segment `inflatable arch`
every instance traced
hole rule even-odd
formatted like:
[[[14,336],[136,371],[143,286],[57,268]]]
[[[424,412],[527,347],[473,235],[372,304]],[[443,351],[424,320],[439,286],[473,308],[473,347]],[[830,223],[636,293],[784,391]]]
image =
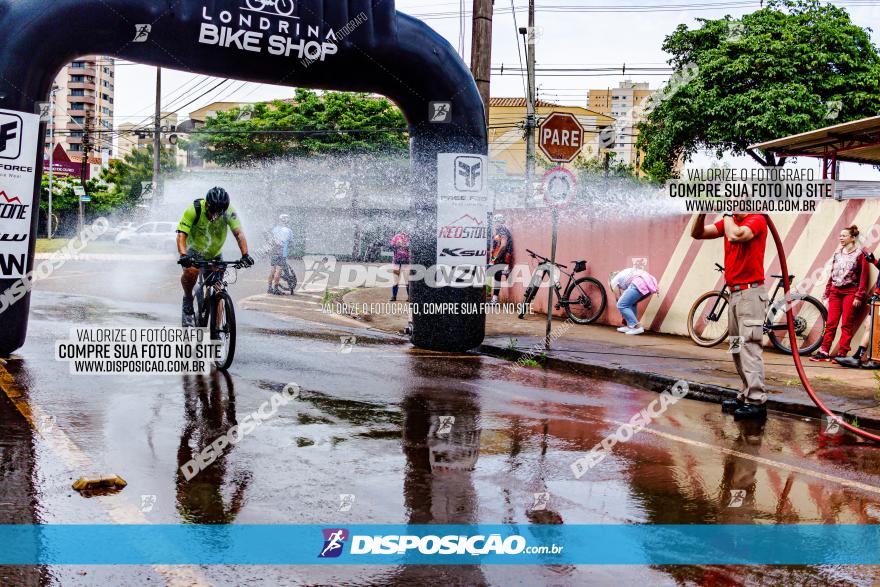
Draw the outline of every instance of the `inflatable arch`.
[[[394,0],[51,0],[0,0],[0,209],[0,301],[0,355],[8,355],[25,342],[30,299],[27,274],[33,269],[45,124],[36,113],[46,100],[57,71],[79,56],[97,54],[196,73],[265,83],[334,90],[373,92],[387,96],[401,108],[410,126],[416,227],[413,237],[413,263],[425,266],[484,266],[489,200],[486,179],[487,130],[483,105],[470,71],[447,42],[423,22],[395,10]],[[483,340],[486,319],[482,311],[439,314],[429,311],[427,304],[477,304],[485,299],[482,287],[432,286],[421,278],[410,285],[414,306],[412,343],[421,348],[457,352],[478,346]],[[442,238],[443,226],[472,222],[469,238],[457,242]]]

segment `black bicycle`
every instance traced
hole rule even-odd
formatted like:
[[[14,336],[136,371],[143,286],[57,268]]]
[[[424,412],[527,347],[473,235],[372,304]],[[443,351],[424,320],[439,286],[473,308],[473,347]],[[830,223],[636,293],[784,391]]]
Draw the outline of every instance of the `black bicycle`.
[[[710,291],[700,296],[694,303],[689,313],[687,328],[690,336],[695,343],[703,347],[711,347],[720,343],[728,337],[728,309],[730,294],[726,284],[720,291]],[[796,335],[800,355],[808,355],[814,352],[821,343],[827,320],[827,310],[822,302],[809,295],[795,293],[790,295]],[[774,290],[763,326],[764,333],[768,335],[773,346],[783,353],[791,354],[784,295],[780,302],[775,302],[779,292],[783,290],[782,275],[771,275],[778,281]],[[723,273],[724,267],[716,263],[716,270]],[[793,282],[793,275],[788,278]]]
[[[208,327],[211,340],[221,342],[221,355],[214,363],[219,370],[227,370],[231,365],[235,354],[236,332],[236,323],[233,301],[227,291],[226,271],[229,267],[237,270],[243,267],[240,261],[235,262],[215,261],[193,261],[192,267],[200,269],[198,282],[194,292],[195,301],[196,325],[203,328]]]
[[[569,319],[578,324],[589,324],[597,320],[605,310],[607,303],[607,295],[603,285],[597,279],[590,277],[574,278],[575,274],[586,271],[587,262],[584,260],[574,261],[573,272],[566,272],[567,266],[558,263],[554,264],[561,272],[568,276],[568,282],[563,294],[559,280],[555,280],[554,286],[556,293],[556,300],[555,309],[564,308]],[[534,299],[539,291],[545,275],[553,273],[550,268],[550,260],[532,251],[527,249],[528,254],[533,258],[541,262],[525,292],[524,303],[519,316],[520,320],[524,317],[526,309]]]

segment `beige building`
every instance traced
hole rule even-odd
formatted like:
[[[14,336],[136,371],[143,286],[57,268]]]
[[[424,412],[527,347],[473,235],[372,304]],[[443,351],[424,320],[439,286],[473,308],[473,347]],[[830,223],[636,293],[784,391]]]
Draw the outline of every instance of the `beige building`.
[[[92,129],[92,154],[98,157],[105,154],[109,157],[115,155],[113,146],[115,73],[115,65],[112,57],[91,55],[79,58],[63,68],[56,77],[54,85],[54,111],[52,116],[55,132],[55,143],[60,145],[70,154],[81,154],[83,150],[83,136],[86,126],[90,125]],[[50,147],[47,140],[47,154]]]
[[[526,142],[523,127],[527,111],[525,98],[490,98],[489,125],[489,150],[490,162],[496,174],[521,176],[525,174]],[[574,106],[567,106],[539,100],[536,105],[536,114],[539,121],[553,112],[564,112],[574,114],[585,129],[584,146],[581,154],[587,159],[599,156],[598,133],[604,128],[615,123],[612,117],[590,109]],[[536,153],[543,155],[537,146],[538,134],[536,129]]]
[[[149,149],[152,153],[153,145],[153,124],[152,120],[141,124],[123,123],[117,127],[118,135],[118,157],[122,158],[138,149]],[[177,112],[162,112],[160,115],[161,141],[163,148],[171,148],[178,165],[183,167],[186,163],[186,153],[171,142],[171,136],[176,131],[179,121]]]
[[[612,117],[621,122],[614,146],[611,150],[617,154],[616,159],[638,167],[640,162],[641,158],[635,147],[637,135],[637,131],[633,126],[641,119],[633,109],[653,93],[647,82],[637,83],[628,80],[619,83],[619,88],[597,89],[589,89],[588,105],[590,109]]]

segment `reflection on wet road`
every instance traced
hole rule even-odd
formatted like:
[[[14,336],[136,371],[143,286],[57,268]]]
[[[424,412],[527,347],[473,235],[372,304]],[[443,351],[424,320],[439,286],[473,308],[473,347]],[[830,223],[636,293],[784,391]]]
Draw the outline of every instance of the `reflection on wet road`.
[[[472,355],[444,356],[410,349],[407,344],[363,331],[352,349],[339,344],[339,333],[303,323],[278,323],[266,315],[241,312],[237,359],[228,375],[136,377],[68,376],[67,364],[52,361],[54,343],[75,324],[129,326],[174,324],[173,306],[128,304],[43,293],[36,295],[28,343],[4,368],[14,377],[26,403],[45,415],[33,431],[7,398],[0,398],[0,523],[107,523],[121,519],[112,510],[133,510],[147,523],[267,523],[340,525],[359,523],[673,524],[880,523],[880,451],[843,438],[820,436],[818,422],[773,415],[765,426],[739,425],[713,405],[684,399],[578,480],[570,465],[658,395],[614,383],[526,368],[511,372],[504,361]],[[203,582],[221,585],[346,584],[553,585],[649,582],[653,584],[873,584],[873,568],[595,567],[557,565],[545,567],[200,567],[196,572]],[[154,568],[52,568],[46,569],[0,569],[0,584],[47,584],[162,584],[169,576]],[[219,455],[208,468],[188,481],[179,468],[290,382],[301,385],[301,396]],[[122,493],[86,499],[69,488],[73,478],[94,473],[121,475],[130,484]],[[69,446],[86,455],[94,471],[79,470]],[[314,550],[314,544],[290,546]]]

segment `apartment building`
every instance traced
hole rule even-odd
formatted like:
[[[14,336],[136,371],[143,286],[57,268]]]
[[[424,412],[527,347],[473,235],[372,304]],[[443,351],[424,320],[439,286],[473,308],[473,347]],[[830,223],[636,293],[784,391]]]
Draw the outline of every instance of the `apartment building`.
[[[55,144],[59,144],[74,157],[83,152],[83,137],[86,126],[90,125],[92,129],[92,154],[99,157],[105,154],[109,157],[115,155],[113,146],[115,76],[115,66],[113,58],[104,56],[90,55],[79,58],[61,69],[55,80],[54,109],[53,119],[55,134]],[[50,147],[47,142],[47,154]]]
[[[634,108],[642,103],[644,99],[654,93],[646,82],[634,82],[627,80],[619,83],[619,87],[615,88],[589,90],[588,103],[588,108],[617,119],[619,124],[616,143],[611,150],[616,153],[617,160],[638,167],[641,158],[635,147],[637,136],[637,131],[634,125],[641,120]]]

